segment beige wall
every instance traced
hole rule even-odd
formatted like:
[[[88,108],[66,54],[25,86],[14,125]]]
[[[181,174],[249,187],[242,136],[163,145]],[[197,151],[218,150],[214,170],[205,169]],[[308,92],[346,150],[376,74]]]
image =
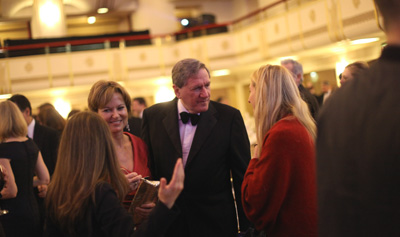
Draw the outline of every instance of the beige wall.
[[[28,21],[18,21],[20,22],[8,23],[0,23],[0,38],[2,45],[4,45],[3,43],[5,39],[25,39],[29,38],[29,34],[28,29],[29,29],[29,25]]]

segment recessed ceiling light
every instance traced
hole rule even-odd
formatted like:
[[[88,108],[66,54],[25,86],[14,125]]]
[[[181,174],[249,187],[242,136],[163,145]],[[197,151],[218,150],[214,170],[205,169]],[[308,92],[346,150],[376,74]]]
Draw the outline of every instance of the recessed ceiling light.
[[[94,16],[90,16],[90,18],[89,16],[87,20],[88,24],[94,24],[96,21],[96,17]]]
[[[380,39],[378,38],[363,38],[365,39],[360,39],[351,41],[351,45],[364,44],[378,41]]]
[[[189,20],[187,19],[182,19],[181,22],[182,27],[183,26],[187,26],[189,24]]]
[[[211,72],[211,76],[215,77],[228,75],[230,74],[230,70],[228,69],[222,69],[220,70],[215,70]]]
[[[104,14],[108,12],[110,10],[107,8],[99,8],[97,11],[98,14]]]

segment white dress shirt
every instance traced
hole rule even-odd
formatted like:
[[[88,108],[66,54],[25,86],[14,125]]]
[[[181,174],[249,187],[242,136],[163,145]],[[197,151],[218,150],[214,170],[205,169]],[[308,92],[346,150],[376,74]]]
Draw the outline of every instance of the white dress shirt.
[[[36,119],[32,119],[31,123],[28,125],[28,134],[27,134],[29,138],[33,139],[34,134],[35,120]]]
[[[197,125],[194,126],[189,122],[185,124],[182,121],[180,117],[180,113],[183,112],[188,112],[186,108],[183,105],[180,99],[179,99],[177,104],[178,108],[179,128],[180,132],[180,136],[182,148],[182,154],[183,164],[185,167],[190,150],[197,127]]]
[[[328,96],[329,98],[331,94],[331,90],[327,91],[329,92],[324,93],[323,98],[323,105],[325,102],[328,98]]]

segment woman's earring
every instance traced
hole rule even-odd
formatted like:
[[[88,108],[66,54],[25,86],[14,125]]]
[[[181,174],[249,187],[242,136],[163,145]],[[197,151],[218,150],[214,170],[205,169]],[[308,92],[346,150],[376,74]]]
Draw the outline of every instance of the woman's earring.
[[[126,127],[126,129],[129,133],[130,131],[129,122]]]

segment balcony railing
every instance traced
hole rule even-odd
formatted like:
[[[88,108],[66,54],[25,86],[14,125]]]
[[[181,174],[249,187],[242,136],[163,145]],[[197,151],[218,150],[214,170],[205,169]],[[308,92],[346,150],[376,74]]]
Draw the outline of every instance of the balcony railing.
[[[164,39],[174,37],[176,41],[179,41],[192,38],[232,31],[253,23],[254,21],[262,19],[266,16],[271,16],[270,12],[276,7],[279,6],[284,9],[288,8],[288,2],[295,2],[297,5],[306,0],[279,0],[275,2],[230,22],[218,24],[210,24],[197,26],[184,29],[170,34],[160,35],[150,35],[150,31],[144,31],[104,35],[81,37],[68,37],[60,38],[38,39],[14,40],[4,40],[4,47],[0,47],[0,58],[9,57],[14,57],[45,54],[61,53],[70,52],[101,49],[116,48],[123,46],[126,47],[152,44],[152,39],[159,38]]]

